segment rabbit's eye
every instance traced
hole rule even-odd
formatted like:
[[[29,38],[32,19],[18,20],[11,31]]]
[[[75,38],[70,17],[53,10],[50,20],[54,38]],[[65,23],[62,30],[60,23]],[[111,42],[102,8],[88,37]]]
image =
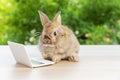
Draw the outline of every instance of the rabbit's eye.
[[[57,35],[56,31],[53,33],[55,37]]]

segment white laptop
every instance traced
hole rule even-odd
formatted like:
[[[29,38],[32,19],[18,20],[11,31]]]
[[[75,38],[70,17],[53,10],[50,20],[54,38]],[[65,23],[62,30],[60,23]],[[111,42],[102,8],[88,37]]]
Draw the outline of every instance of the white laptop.
[[[54,64],[54,62],[47,60],[46,60],[42,58],[38,58],[40,59],[36,58],[30,58],[29,54],[26,52],[28,52],[26,48],[23,44],[16,43],[14,42],[8,41],[8,44],[12,52],[13,56],[18,64],[19,63],[20,63],[30,67],[37,67],[49,65]]]

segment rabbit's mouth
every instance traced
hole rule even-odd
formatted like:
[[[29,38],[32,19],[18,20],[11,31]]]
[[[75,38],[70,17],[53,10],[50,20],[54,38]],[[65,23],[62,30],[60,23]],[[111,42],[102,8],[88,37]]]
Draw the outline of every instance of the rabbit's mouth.
[[[55,41],[47,38],[48,39],[45,38],[42,40],[43,44],[52,45],[56,44],[55,43]]]
[[[52,44],[52,41],[49,39],[43,39],[43,44]]]
[[[52,41],[50,36],[44,35],[42,39],[43,44],[52,44]]]

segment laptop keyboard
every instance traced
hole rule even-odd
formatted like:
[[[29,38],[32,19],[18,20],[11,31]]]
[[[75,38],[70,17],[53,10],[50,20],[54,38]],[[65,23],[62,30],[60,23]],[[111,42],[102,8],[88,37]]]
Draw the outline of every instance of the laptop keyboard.
[[[34,60],[31,60],[32,64],[44,64],[44,63]]]

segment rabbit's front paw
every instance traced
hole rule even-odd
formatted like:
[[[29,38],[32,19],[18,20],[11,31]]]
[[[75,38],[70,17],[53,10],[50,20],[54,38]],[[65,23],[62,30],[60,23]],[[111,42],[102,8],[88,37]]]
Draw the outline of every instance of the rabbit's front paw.
[[[44,59],[48,59],[48,54],[46,53],[44,53],[42,54]]]
[[[79,60],[79,56],[77,55],[72,55],[68,57],[68,60],[74,62],[78,62]]]
[[[60,57],[56,55],[57,56],[53,56],[52,59],[53,62],[57,63],[61,61],[61,58]]]

